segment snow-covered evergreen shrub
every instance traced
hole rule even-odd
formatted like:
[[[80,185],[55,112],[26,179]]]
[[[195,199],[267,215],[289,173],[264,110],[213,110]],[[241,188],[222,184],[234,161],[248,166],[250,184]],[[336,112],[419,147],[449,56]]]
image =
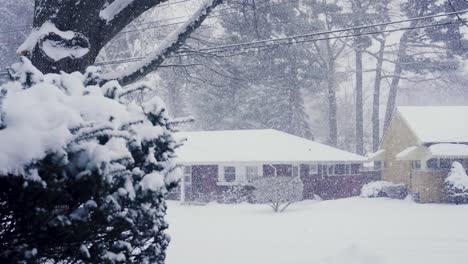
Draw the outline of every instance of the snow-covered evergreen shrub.
[[[162,101],[154,97],[141,106],[131,103],[124,103],[124,97],[141,86],[124,89],[116,82],[111,81],[101,86],[92,85],[100,75],[97,68],[91,68],[84,74],[79,73],[43,74],[33,67],[29,60],[22,58],[22,62],[13,66],[10,71],[12,81],[0,87],[0,263],[11,263],[29,261],[36,262],[137,263],[163,263],[169,238],[164,232],[168,225],[164,219],[166,208],[164,196],[170,189],[177,185],[178,173],[173,160],[176,142],[172,136],[172,130]]]
[[[282,212],[290,205],[295,202],[303,200],[303,185],[302,180],[298,177],[261,177],[251,181],[255,189],[253,191],[254,202],[268,204],[272,208],[274,212]]]
[[[394,199],[404,199],[408,194],[408,190],[404,184],[397,184],[385,181],[374,181],[376,182],[371,182],[367,184],[362,187],[360,196],[369,198],[382,197],[388,197]]]
[[[461,163],[454,161],[452,165],[451,169],[447,177],[444,182],[444,186],[446,191],[448,202],[453,203],[459,204],[463,204],[468,203],[468,177],[466,171]]]

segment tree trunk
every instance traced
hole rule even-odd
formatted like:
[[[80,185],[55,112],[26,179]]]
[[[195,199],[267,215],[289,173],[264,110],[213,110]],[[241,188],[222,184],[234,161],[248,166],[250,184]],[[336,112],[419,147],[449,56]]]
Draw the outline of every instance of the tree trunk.
[[[380,141],[380,92],[383,61],[384,56],[385,44],[385,40],[383,39],[378,41],[380,42],[379,50],[377,56],[376,70],[374,86],[373,100],[372,115],[372,149],[375,153],[378,149]]]
[[[401,75],[403,70],[401,64],[402,60],[406,53],[408,36],[410,31],[406,31],[403,35],[400,40],[397,56],[390,86],[386,109],[385,117],[384,122],[384,130],[387,129],[392,117],[396,104],[397,95],[398,91],[398,87]]]
[[[393,113],[395,109],[398,89],[398,85],[400,80],[401,75],[403,71],[402,65],[402,61],[405,55],[406,55],[407,45],[410,37],[413,32],[412,30],[406,30],[402,35],[399,42],[399,45],[394,69],[387,102],[386,111],[384,122],[384,130],[387,128],[391,120]],[[415,20],[410,23],[409,28],[413,28],[418,25],[419,20]],[[424,8],[417,13],[421,17],[424,13]]]
[[[61,71],[69,72],[78,71],[83,72],[88,66],[93,64],[100,50],[107,41],[104,41],[106,33],[101,35],[104,24],[99,15],[99,13],[105,1],[101,0],[89,1],[77,1],[35,0],[35,8],[33,26],[35,28],[40,28],[44,23],[49,21],[55,25],[61,31],[71,31],[79,33],[76,37],[71,40],[66,40],[56,34],[49,34],[37,42],[30,55],[32,63],[43,73],[57,73]],[[85,55],[79,58],[66,58],[56,61],[48,56],[44,51],[43,43],[47,40],[57,42],[67,47],[77,46],[78,45],[83,48],[88,48],[89,52]]]
[[[28,55],[35,66],[44,73],[72,72],[77,71],[84,72],[87,67],[93,64],[101,49],[131,22],[145,12],[167,0],[114,1],[109,4],[107,0],[35,0],[35,9],[33,27],[40,33],[37,40],[32,33],[29,40],[20,47],[24,48],[19,53]],[[110,74],[112,78],[107,78],[102,74],[103,82],[116,79],[124,86],[140,79],[158,68],[165,60],[169,56],[178,50],[194,30],[198,28],[217,5],[221,4],[223,0],[214,0],[205,3],[195,12],[195,16],[177,30],[175,36],[169,36],[159,52],[151,54],[142,64],[132,70]],[[73,50],[78,48],[82,51],[87,50],[83,55],[68,54],[62,58],[55,57],[50,45],[63,49]],[[51,26],[47,27],[48,22]]]
[[[328,106],[329,126],[329,135],[328,144],[332,146],[336,146],[337,144],[338,131],[337,128],[337,104],[336,100],[335,81],[336,83],[335,76],[335,63],[333,59],[334,58],[330,58],[328,62],[327,85]]]
[[[357,29],[353,31],[356,35],[354,40],[355,62],[355,119],[355,134],[356,138],[355,145],[356,149],[355,150],[357,154],[364,155],[364,135],[363,131],[364,127],[363,110],[363,69],[362,60],[364,45],[363,38],[358,35],[361,34],[361,30]],[[359,0],[352,1],[352,5],[354,26],[361,26],[365,11],[363,7],[363,3]]]
[[[364,150],[363,119],[363,76],[362,55],[362,51],[360,47],[357,47],[355,52],[356,74],[356,87],[355,94],[356,98],[355,102],[356,112],[356,153],[362,155],[364,154]]]

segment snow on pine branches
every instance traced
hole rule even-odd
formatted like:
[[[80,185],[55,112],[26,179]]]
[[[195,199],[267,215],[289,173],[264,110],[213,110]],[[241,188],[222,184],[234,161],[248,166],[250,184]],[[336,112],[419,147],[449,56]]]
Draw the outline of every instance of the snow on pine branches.
[[[172,136],[173,131],[163,103],[159,98],[153,98],[140,106],[126,100],[126,96],[134,91],[149,88],[139,84],[124,90],[115,80],[98,87],[99,69],[91,67],[84,73],[41,74],[25,57],[10,69],[11,81],[0,87],[0,218],[9,220],[0,222],[0,263],[20,262],[24,260],[51,261],[65,260],[98,263],[163,263],[169,239],[165,232],[167,224],[164,218],[166,207],[164,195],[178,183],[178,173],[174,161],[174,149],[179,145]]]

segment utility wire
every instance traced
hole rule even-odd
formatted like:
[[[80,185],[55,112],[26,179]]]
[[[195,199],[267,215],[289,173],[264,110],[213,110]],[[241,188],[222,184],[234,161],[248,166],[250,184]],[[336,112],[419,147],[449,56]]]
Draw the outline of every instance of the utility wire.
[[[351,34],[340,36],[329,36],[321,38],[307,39],[305,38],[322,35],[326,35],[361,29],[374,28],[378,26],[396,24],[418,20],[464,13],[468,12],[468,9],[465,10],[440,14],[424,16],[401,20],[354,27],[319,32],[315,32],[287,37],[270,39],[233,44],[221,46],[211,47],[200,49],[193,51],[183,51],[172,57],[185,56],[189,56],[190,54],[203,53],[211,53],[231,51],[242,49],[243,50],[255,49],[265,47],[272,47],[299,43],[303,43],[329,39],[346,38],[350,37],[383,33],[388,32],[392,32],[430,27],[441,26],[459,23],[463,21],[454,21],[436,24],[422,25],[414,27],[406,27],[391,29],[369,32],[364,32],[357,34]],[[137,57],[133,58],[128,58],[94,63],[95,65],[100,66],[133,62],[137,62],[147,57]],[[0,75],[8,74],[5,72],[1,72]],[[277,43],[282,41],[282,43]]]
[[[443,26],[460,23],[460,21],[451,21],[449,22],[411,27],[405,27],[376,31],[334,36],[329,36],[320,38],[306,39],[296,39],[309,36],[309,34],[305,35],[295,36],[286,38],[274,39],[263,41],[244,43],[232,45],[219,46],[200,49],[192,51],[182,51],[171,57],[185,57],[201,53],[215,56],[225,52],[242,50],[243,52],[235,55],[240,55],[259,48],[270,48],[282,46],[326,40],[352,37],[376,34],[393,32],[431,27]],[[137,62],[143,60],[145,56],[140,57],[128,58],[94,63],[97,66],[101,66]],[[335,31],[320,32],[314,33],[314,36],[342,32],[342,30],[337,30]],[[250,44],[261,44],[256,46]],[[284,41],[286,42],[279,42],[276,40]],[[252,45],[250,47],[246,44]]]
[[[175,25],[182,24],[186,22],[184,21],[178,21],[180,22],[176,22],[165,24],[160,24],[143,28],[137,29],[139,28],[126,30],[118,33],[117,35],[119,35],[134,32],[138,32],[147,30],[160,28]],[[210,16],[206,19],[211,19],[228,15],[238,14],[243,13],[238,11],[234,11],[227,13],[222,13],[221,12],[226,10],[235,9],[232,7],[227,7],[227,8],[216,10],[212,13],[219,13],[219,14],[210,14]],[[298,0],[290,0],[292,1],[288,1],[271,4],[258,6],[255,10],[260,10],[266,8],[289,4],[294,3],[300,1]],[[133,25],[136,27],[137,26],[152,24],[158,22],[160,22],[172,20],[184,18],[189,19],[189,17],[183,16],[175,18],[152,21]],[[248,9],[249,12],[254,11],[254,9]]]
[[[355,34],[350,34],[343,36],[334,36],[317,39],[306,40],[305,38],[310,37],[339,33],[370,28],[374,28],[379,26],[397,24],[412,21],[451,15],[458,13],[466,13],[468,10],[461,11],[453,12],[448,13],[424,16],[401,20],[360,26],[326,31],[298,35],[280,38],[271,39],[255,41],[212,47],[205,48],[190,52],[182,52],[178,53],[178,56],[183,56],[188,53],[199,53],[222,52],[226,50],[245,49],[249,46],[252,46],[249,48],[258,48],[254,45],[262,44],[277,45],[279,44],[274,42],[287,41],[281,45],[316,41],[321,40],[341,38],[346,38],[354,36],[358,36],[383,33],[388,32],[393,32],[405,30],[447,25],[457,23],[455,22],[450,22],[435,24],[416,26],[418,27],[406,27],[393,29],[389,29],[371,32],[366,32]],[[120,59],[107,62],[100,62],[100,65],[107,65],[106,63],[114,64],[138,61],[146,57],[135,57],[137,58]]]
[[[419,20],[423,20],[425,19],[451,15],[464,13],[468,12],[468,9],[459,11],[440,14],[417,17],[402,20],[371,24],[372,25],[365,25],[345,28],[333,30],[319,32],[315,32],[287,37],[254,41],[241,43],[215,47],[213,48],[228,48],[247,45],[251,44],[255,44],[266,43],[272,41],[289,40],[297,38],[309,37],[313,36],[320,35],[335,33],[339,33],[348,31],[365,29],[370,28],[387,25],[391,25]],[[412,29],[408,27],[400,30]],[[379,31],[375,33],[380,33]]]

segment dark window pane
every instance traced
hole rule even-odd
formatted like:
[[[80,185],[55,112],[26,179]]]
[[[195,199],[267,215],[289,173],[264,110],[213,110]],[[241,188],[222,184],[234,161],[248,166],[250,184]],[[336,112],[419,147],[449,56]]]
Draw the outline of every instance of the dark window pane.
[[[235,167],[224,167],[224,172],[227,173],[235,173]]]
[[[447,158],[441,158],[440,161],[440,168],[444,168],[445,169],[447,168],[451,168],[451,160]]]
[[[273,165],[276,169],[276,176],[284,176],[291,177],[292,175],[292,165],[288,165],[276,164],[277,165]]]
[[[293,166],[292,169],[292,176],[295,177],[300,176],[298,175],[299,173],[299,167],[297,166]]]
[[[271,165],[263,165],[263,176],[267,177],[271,177],[275,176],[275,168]]]
[[[225,181],[227,182],[231,182],[235,181],[236,177],[235,174],[225,174]]]
[[[335,166],[335,174],[341,175],[345,174],[346,170],[345,172],[346,169],[344,164],[338,164],[336,165]]]
[[[359,173],[360,165],[361,164],[351,164],[351,173],[353,174],[357,174]]]
[[[374,168],[377,169],[381,169],[383,166],[382,161],[374,161]]]
[[[301,174],[300,176],[304,177],[309,175],[309,169],[310,169],[309,165],[303,164],[301,164],[300,167],[300,174]]]
[[[236,177],[236,174],[235,167],[231,166],[227,167],[224,167],[224,175],[225,181],[230,182],[231,182],[235,181]]]
[[[432,158],[434,159],[429,159],[427,162],[427,167],[431,169],[436,169],[438,168],[437,159]]]

